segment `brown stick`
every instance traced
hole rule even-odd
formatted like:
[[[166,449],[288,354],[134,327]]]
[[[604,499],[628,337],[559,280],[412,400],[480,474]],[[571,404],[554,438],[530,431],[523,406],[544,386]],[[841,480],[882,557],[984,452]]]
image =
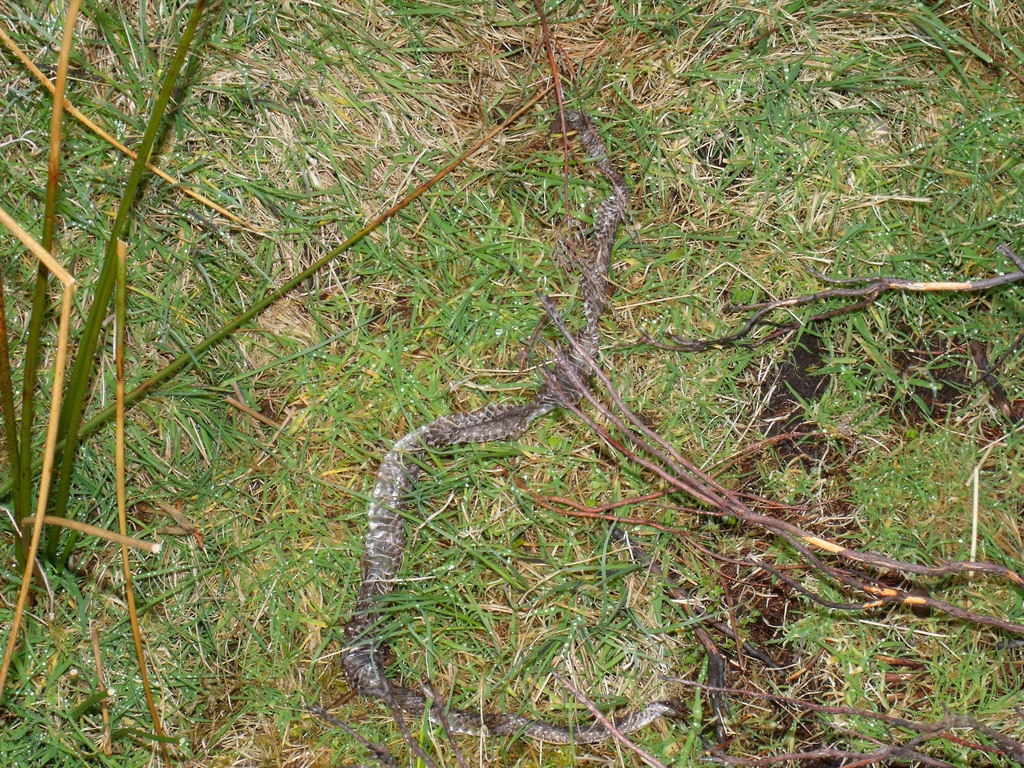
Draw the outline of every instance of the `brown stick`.
[[[674,345],[657,344],[658,347],[683,351],[704,351],[708,349],[735,344],[760,325],[769,324],[763,318],[779,309],[803,306],[834,298],[860,298],[862,301],[801,320],[779,325],[775,331],[749,344],[754,347],[811,323],[834,317],[861,309],[876,301],[882,294],[892,291],[915,292],[981,292],[1024,280],[1024,261],[1004,243],[996,248],[1019,268],[1015,272],[975,281],[949,281],[927,282],[880,276],[876,277],[830,278],[809,267],[803,268],[827,283],[860,286],[855,288],[837,288],[799,296],[745,305],[726,307],[725,311],[732,313],[753,312],[740,328],[732,334],[705,340],[692,340],[673,337]]]
[[[1016,422],[1019,418],[1002,385],[997,377],[992,373],[993,367],[988,358],[985,344],[977,340],[973,339],[968,342],[968,349],[980,375],[978,380],[983,383],[989,388],[991,399],[1011,424]]]
[[[397,763],[385,746],[367,740],[353,728],[343,721],[333,716],[317,703],[306,707],[306,711],[333,726],[341,730],[356,741],[366,747],[385,768],[397,768]]]
[[[464,756],[455,738],[448,719],[446,709],[441,699],[433,685],[428,681],[421,682],[421,688],[428,700],[428,706],[436,712],[442,728],[454,752],[460,768],[469,768]]]
[[[395,723],[409,748],[420,761],[429,768],[440,768],[437,764],[424,750],[408,728],[401,710],[395,702],[389,688],[381,698],[389,710]]]
[[[250,407],[243,402],[231,396],[225,396],[225,402],[242,412],[272,428],[276,429],[280,429],[282,425],[273,419]]]

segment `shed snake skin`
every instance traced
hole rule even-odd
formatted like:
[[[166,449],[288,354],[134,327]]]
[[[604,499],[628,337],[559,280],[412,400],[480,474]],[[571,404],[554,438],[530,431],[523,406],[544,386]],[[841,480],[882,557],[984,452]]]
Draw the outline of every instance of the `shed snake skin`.
[[[614,241],[629,202],[629,189],[623,176],[613,164],[592,119],[582,111],[565,111],[565,123],[612,189],[595,212],[593,232],[584,245],[579,287],[586,321],[576,334],[577,346],[568,350],[530,402],[522,404],[489,404],[472,411],[445,415],[410,432],[396,442],[381,463],[370,503],[361,566],[361,580],[355,610],[346,626],[342,665],[351,690],[358,694],[387,701],[413,719],[427,714],[431,722],[441,724],[440,703],[430,701],[425,694],[387,679],[384,663],[387,647],[379,632],[383,619],[380,608],[392,591],[403,560],[405,537],[403,511],[408,503],[408,496],[420,472],[420,459],[429,450],[460,444],[519,439],[534,421],[567,403],[576,404],[582,399],[581,383],[590,378],[586,358],[595,358],[599,349],[599,323],[608,302],[608,276]],[[451,731],[460,734],[518,735],[547,743],[568,744],[599,742],[612,736],[600,722],[572,728],[515,714],[447,709],[444,717]],[[612,718],[616,729],[624,734],[641,728],[668,714],[678,712],[678,704],[661,700]]]

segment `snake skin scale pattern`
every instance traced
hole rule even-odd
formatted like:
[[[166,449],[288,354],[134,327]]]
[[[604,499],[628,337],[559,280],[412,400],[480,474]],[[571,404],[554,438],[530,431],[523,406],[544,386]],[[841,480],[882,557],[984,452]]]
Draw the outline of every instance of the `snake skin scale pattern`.
[[[370,504],[361,565],[361,581],[354,613],[346,625],[342,664],[350,688],[358,694],[388,701],[412,719],[426,714],[433,723],[441,724],[440,703],[431,703],[424,693],[393,682],[387,678],[383,662],[387,649],[378,632],[383,618],[379,608],[392,590],[402,564],[405,541],[403,514],[408,496],[420,472],[420,458],[431,449],[469,443],[516,440],[535,420],[568,402],[574,404],[583,399],[580,384],[590,378],[585,357],[595,358],[599,349],[599,322],[608,302],[608,276],[614,241],[629,202],[629,189],[623,176],[614,166],[591,118],[581,111],[565,111],[566,128],[573,132],[597,169],[611,185],[611,192],[596,210],[592,235],[585,241],[580,286],[586,324],[575,335],[579,347],[567,350],[532,400],[522,405],[488,404],[474,411],[445,415],[410,432],[395,443],[380,466]],[[445,709],[445,717],[452,732],[462,734],[517,735],[552,744],[591,743],[611,738],[608,729],[598,722],[573,728],[507,713]],[[613,717],[615,728],[625,734],[648,725],[664,715],[679,712],[677,703],[661,701]]]

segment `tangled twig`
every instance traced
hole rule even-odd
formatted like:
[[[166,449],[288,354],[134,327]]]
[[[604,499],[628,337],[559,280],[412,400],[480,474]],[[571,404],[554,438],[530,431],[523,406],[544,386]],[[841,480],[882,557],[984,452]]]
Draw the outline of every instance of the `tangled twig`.
[[[815,570],[843,588],[859,592],[869,599],[860,603],[836,603],[817,596],[771,566],[753,562],[822,606],[840,610],[868,610],[889,604],[932,609],[975,624],[991,626],[1013,634],[1024,635],[1024,625],[969,610],[931,597],[927,592],[890,586],[852,565],[929,577],[963,573],[985,573],[1024,587],[1024,580],[1015,570],[986,562],[942,561],[932,566],[902,561],[880,553],[845,546],[816,535],[792,523],[752,509],[741,497],[695,466],[679,450],[636,416],[627,406],[605,373],[585,350],[581,350],[550,299],[542,296],[541,301],[553,324],[561,331],[571,352],[555,348],[556,367],[568,353],[585,361],[610,405],[592,391],[582,380],[568,383],[574,392],[581,392],[599,415],[617,429],[620,439],[573,403],[565,405],[625,459],[647,468],[673,489],[684,492],[708,506],[710,514],[730,516],[782,538]],[[920,732],[918,737],[904,744],[879,743],[879,749],[869,754],[825,747],[817,750],[751,759],[728,756],[715,748],[711,752],[715,761],[730,765],[757,766],[798,759],[835,758],[851,761],[848,765],[867,765],[895,760],[913,760],[923,765],[943,767],[951,764],[919,752],[915,747],[953,727],[972,727],[998,743],[1001,752],[1020,762],[1024,747],[998,731],[969,718],[947,718],[936,724],[916,724],[905,719],[880,716],[876,718]],[[699,686],[710,694],[716,712],[720,718],[719,699],[727,692],[722,685]],[[717,646],[708,647],[709,671],[720,670]],[[890,282],[886,290],[897,288],[912,289],[906,283]],[[847,562],[845,568],[825,561],[825,557]],[[1024,270],[1014,275],[1012,282],[1024,277]],[[880,290],[877,281],[867,290]],[[980,745],[968,744],[974,749],[985,749]],[[862,711],[842,711],[846,714],[858,714]],[[1011,280],[998,280],[1000,286]]]
[[[372,753],[382,767],[387,768],[397,768],[397,764],[390,752],[382,745],[370,741],[365,738],[345,722],[332,715],[322,706],[317,703],[306,707],[306,711],[314,715],[330,725],[341,730]]]
[[[1024,744],[1006,735],[971,716],[959,714],[949,715],[937,722],[925,723],[883,713],[843,706],[825,705],[805,699],[745,689],[719,687],[685,679],[671,678],[671,682],[710,692],[716,692],[742,698],[766,700],[808,710],[820,714],[863,718],[883,722],[894,727],[919,733],[927,739],[945,738],[980,751],[996,751],[1024,766]],[[996,749],[951,737],[947,732],[952,729],[971,729],[983,735],[996,744]],[[751,761],[729,758],[729,765],[763,765],[788,759],[795,759],[790,755],[782,755]],[[871,762],[878,762],[884,757],[897,757],[892,752],[883,756],[860,754],[862,758],[871,758]],[[913,758],[919,760],[936,760],[919,754]],[[948,765],[943,760],[924,764]],[[858,753],[842,753],[848,758]],[[859,764],[868,765],[868,761]],[[903,749],[910,745],[903,745]]]
[[[680,454],[678,450],[639,419],[626,405],[606,374],[584,350],[579,349],[550,299],[542,296],[542,302],[549,315],[581,359],[585,360],[618,412],[614,412],[579,381],[585,397],[602,416],[615,425],[630,443],[652,458],[644,459],[631,452],[620,452],[637,461],[676,488],[709,505],[713,509],[784,538],[807,557],[812,547],[840,558],[876,567],[929,577],[961,573],[983,573],[1003,578],[1023,588],[1024,580],[1015,570],[994,563],[965,561],[945,561],[932,566],[901,561],[884,554],[851,548],[823,538],[779,518],[755,512],[733,492],[705,473]],[[1017,634],[1024,634],[1024,625],[969,611],[926,597],[901,590],[859,581],[830,566],[833,578],[862,590],[874,599],[863,606],[868,608],[887,603],[897,603],[910,606],[923,605],[975,623],[990,625]],[[568,408],[619,452],[621,443],[574,404],[566,404]]]
[[[658,343],[645,336],[644,342],[665,349],[692,352],[699,352],[738,344],[759,326],[772,325],[776,330],[745,344],[750,347],[758,347],[807,325],[858,311],[872,304],[882,295],[891,291],[910,292],[945,292],[974,293],[1024,281],[1024,260],[1005,244],[1000,244],[996,250],[1015,264],[1018,271],[974,281],[946,281],[924,282],[884,276],[870,277],[835,278],[829,277],[805,265],[804,269],[827,283],[857,287],[836,288],[799,296],[725,308],[728,313],[751,313],[738,330],[725,336],[704,340],[695,340],[671,336],[673,344]],[[777,310],[808,305],[835,298],[855,298],[859,301],[804,318],[782,323],[770,322],[764,318]]]

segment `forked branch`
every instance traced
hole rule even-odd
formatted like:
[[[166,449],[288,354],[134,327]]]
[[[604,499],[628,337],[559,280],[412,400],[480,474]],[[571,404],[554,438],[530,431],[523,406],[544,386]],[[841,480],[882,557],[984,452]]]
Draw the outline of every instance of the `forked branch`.
[[[1018,267],[1014,272],[974,281],[916,281],[885,276],[841,278],[832,278],[804,265],[806,270],[824,282],[848,287],[830,289],[810,294],[744,305],[729,306],[724,309],[729,313],[750,313],[739,329],[730,334],[706,340],[695,340],[672,336],[673,343],[667,344],[644,340],[661,348],[680,351],[697,352],[740,344],[752,347],[758,347],[807,325],[858,311],[872,304],[883,294],[894,291],[905,292],[941,292],[976,293],[1024,281],[1024,260],[1004,243],[995,249]],[[799,307],[837,298],[859,300],[852,303],[804,318],[781,323],[771,321],[766,318],[777,310]],[[758,338],[743,342],[755,329],[762,326],[771,326],[774,330]]]

